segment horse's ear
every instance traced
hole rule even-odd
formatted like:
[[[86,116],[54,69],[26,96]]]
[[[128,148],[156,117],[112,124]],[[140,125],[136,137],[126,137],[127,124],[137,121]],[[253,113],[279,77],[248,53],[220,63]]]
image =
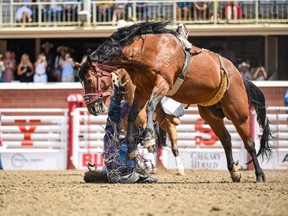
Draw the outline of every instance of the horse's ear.
[[[78,69],[76,70],[79,70],[81,66],[81,64],[77,62],[74,62],[74,66]]]

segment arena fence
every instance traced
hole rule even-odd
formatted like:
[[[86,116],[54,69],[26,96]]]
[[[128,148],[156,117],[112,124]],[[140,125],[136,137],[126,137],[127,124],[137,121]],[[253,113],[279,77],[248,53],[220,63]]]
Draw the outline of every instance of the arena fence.
[[[226,169],[226,157],[222,146],[218,139],[211,129],[199,115],[196,107],[192,107],[185,111],[185,115],[181,119],[182,124],[177,126],[178,138],[178,142],[180,157],[186,169]],[[88,161],[95,162],[99,167],[103,166],[103,161],[101,155],[102,151],[104,131],[107,115],[93,116],[89,115],[86,108],[76,108],[73,112],[74,123],[73,136],[74,143],[71,158],[75,167],[80,169],[85,167]],[[275,148],[271,159],[267,164],[265,160],[261,165],[265,169],[287,169],[288,165],[288,125],[288,114],[285,113],[288,109],[284,107],[270,107],[268,117],[271,122],[271,129],[276,139],[274,143]],[[233,153],[235,161],[238,160],[244,169],[249,168],[246,164],[250,159],[239,136],[231,122],[225,119],[225,123],[231,135],[233,146]],[[165,167],[169,169],[176,169],[174,157],[170,149],[170,143],[167,139],[168,146],[163,149],[159,159],[160,159]],[[255,115],[252,111],[250,122],[251,128],[251,134],[254,134],[257,150],[259,147],[259,138],[261,131],[255,122]]]
[[[179,0],[161,1],[145,0],[147,1],[130,1],[124,0],[116,5],[114,1],[109,0],[100,2],[91,0],[69,2],[56,1],[52,2],[47,1],[45,2],[39,1],[35,2],[25,3],[14,0],[2,0],[0,7],[0,27],[22,27],[22,22],[16,20],[16,16],[21,7],[25,6],[31,10],[32,16],[32,20],[27,20],[24,26],[41,27],[47,27],[52,26],[56,27],[71,26],[79,26],[83,24],[92,26],[105,25],[111,26],[116,25],[117,20],[122,19],[138,21],[167,19],[172,20],[177,23],[182,22],[189,24],[224,24],[229,23],[236,24],[279,23],[288,23],[288,0],[245,0],[235,3],[227,4],[227,1],[217,0],[212,1],[204,0],[197,0],[183,1]],[[196,4],[206,5],[206,10],[197,10]],[[183,3],[189,3],[188,10],[178,5]],[[103,4],[110,4],[110,7],[103,6]],[[119,12],[123,9],[123,13]]]
[[[1,166],[5,169],[28,169],[34,170],[43,169],[48,170],[67,169],[67,131],[68,109],[0,109],[1,117],[1,130],[0,130],[2,141],[0,147]]]
[[[83,108],[83,99],[81,95],[71,95],[68,97],[69,105],[69,110],[63,109],[0,109],[1,116],[0,143],[0,168],[9,169],[63,169],[70,168],[85,169],[87,162],[95,162],[99,168],[103,166],[103,159],[102,159],[104,128],[106,123],[107,115],[103,114],[96,117],[89,114],[86,108]],[[181,118],[182,124],[177,127],[180,157],[186,169],[226,169],[226,159],[225,154],[220,142],[211,129],[199,115],[196,107],[190,107]],[[268,117],[271,123],[271,129],[275,138],[273,154],[271,159],[268,163],[265,161],[260,165],[265,169],[288,169],[288,107],[268,107]],[[231,122],[225,119],[225,123],[232,138],[234,160],[238,160],[244,169],[249,168],[244,164],[250,159],[239,136]],[[169,139],[167,141],[167,147],[163,148],[158,158],[166,168],[171,169],[176,168],[174,157],[171,152]],[[261,130],[255,122],[255,114],[253,111],[250,120],[250,133],[254,138],[256,145],[258,149]]]

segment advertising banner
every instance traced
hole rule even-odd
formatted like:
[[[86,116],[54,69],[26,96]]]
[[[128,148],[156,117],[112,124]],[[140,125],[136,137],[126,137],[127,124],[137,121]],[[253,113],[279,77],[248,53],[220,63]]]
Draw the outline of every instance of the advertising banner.
[[[67,154],[65,151],[61,152],[49,152],[45,151],[39,152],[31,152],[20,151],[16,152],[4,152],[0,153],[1,154],[1,158],[2,168],[5,170],[63,170],[67,169]]]
[[[207,149],[192,148],[188,149],[179,149],[179,157],[180,157],[185,169],[199,169],[220,170],[227,170],[227,165],[225,153],[223,149]],[[175,158],[169,148],[165,148],[163,151],[162,160],[164,166],[169,169],[176,169]],[[247,167],[246,163],[247,161],[247,151],[244,149],[233,149],[233,155],[235,163],[238,159],[241,165],[245,170]]]

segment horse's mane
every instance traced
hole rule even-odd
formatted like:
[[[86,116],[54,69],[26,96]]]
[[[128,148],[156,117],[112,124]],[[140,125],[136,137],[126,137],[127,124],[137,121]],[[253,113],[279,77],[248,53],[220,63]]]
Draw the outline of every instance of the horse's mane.
[[[99,63],[103,63],[112,59],[118,55],[120,55],[124,47],[131,42],[137,37],[142,35],[151,34],[164,34],[169,33],[174,35],[178,34],[173,30],[165,28],[165,27],[172,22],[168,21],[164,21],[150,22],[146,22],[139,23],[128,27],[124,27],[119,29],[115,32],[108,38],[104,42],[101,46],[90,55],[90,59]]]

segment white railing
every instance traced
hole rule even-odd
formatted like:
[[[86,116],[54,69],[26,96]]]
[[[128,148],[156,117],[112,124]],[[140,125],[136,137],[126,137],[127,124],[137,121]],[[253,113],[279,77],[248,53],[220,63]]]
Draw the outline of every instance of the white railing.
[[[190,107],[181,118],[181,125],[177,126],[178,144],[180,152],[180,156],[183,154],[184,159],[188,153],[188,162],[193,155],[200,154],[214,154],[221,155],[218,157],[225,157],[221,161],[216,163],[218,169],[226,168],[226,161],[223,148],[219,140],[215,135],[209,125],[205,124],[204,120],[199,115],[197,107]],[[105,133],[104,128],[106,123],[107,115],[93,116],[88,113],[86,108],[76,108],[73,113],[74,118],[73,141],[74,139],[73,154],[73,163],[78,168],[84,168],[86,163],[90,160],[99,164],[99,166],[103,165],[103,161],[101,159],[101,154],[103,150],[103,138]],[[288,115],[284,111],[288,111],[288,107],[268,107],[268,117],[271,123],[271,131],[276,139],[274,140],[275,149],[273,153],[274,159],[267,164],[263,163],[264,167],[273,169],[278,168],[281,160],[281,154],[288,153]],[[233,152],[240,158],[243,166],[247,161],[247,154],[242,141],[234,126],[229,120],[225,119],[225,124],[227,129],[231,135],[232,141]],[[255,138],[256,146],[259,146],[259,138],[262,133],[257,126],[257,121],[255,124]],[[167,160],[167,164],[174,160],[172,154],[168,148],[171,159]],[[193,168],[198,167],[193,165],[192,167],[188,164],[186,167]],[[167,138],[167,145],[170,146],[170,142]],[[170,168],[176,166],[169,164]]]
[[[0,109],[1,117],[1,126],[0,131],[2,140],[0,147],[0,151],[2,166],[6,169],[67,169],[67,132],[68,110],[64,109]]]
[[[219,0],[210,1],[208,0],[197,0],[183,1],[179,0],[159,1],[148,0],[144,1],[123,1],[124,7],[119,4],[115,4],[115,2],[110,0],[98,2],[93,0],[88,0],[83,3],[77,1],[73,2],[69,2],[61,1],[52,3],[50,2],[38,2],[24,3],[31,12],[31,20],[27,19],[25,24],[16,19],[16,15],[24,4],[18,1],[11,0],[2,2],[0,9],[0,27],[4,28],[7,27],[28,26],[41,27],[52,26],[56,27],[69,26],[79,26],[84,22],[89,25],[95,26],[100,25],[116,25],[118,19],[122,19],[138,21],[151,20],[171,20],[176,23],[183,22],[190,24],[223,24],[230,23],[235,24],[268,23],[288,23],[288,0],[243,0],[236,4],[232,1],[231,5],[227,5],[227,1]],[[199,5],[201,6],[205,5],[206,9],[202,10],[197,9]],[[188,4],[187,7],[182,7],[182,4]]]

